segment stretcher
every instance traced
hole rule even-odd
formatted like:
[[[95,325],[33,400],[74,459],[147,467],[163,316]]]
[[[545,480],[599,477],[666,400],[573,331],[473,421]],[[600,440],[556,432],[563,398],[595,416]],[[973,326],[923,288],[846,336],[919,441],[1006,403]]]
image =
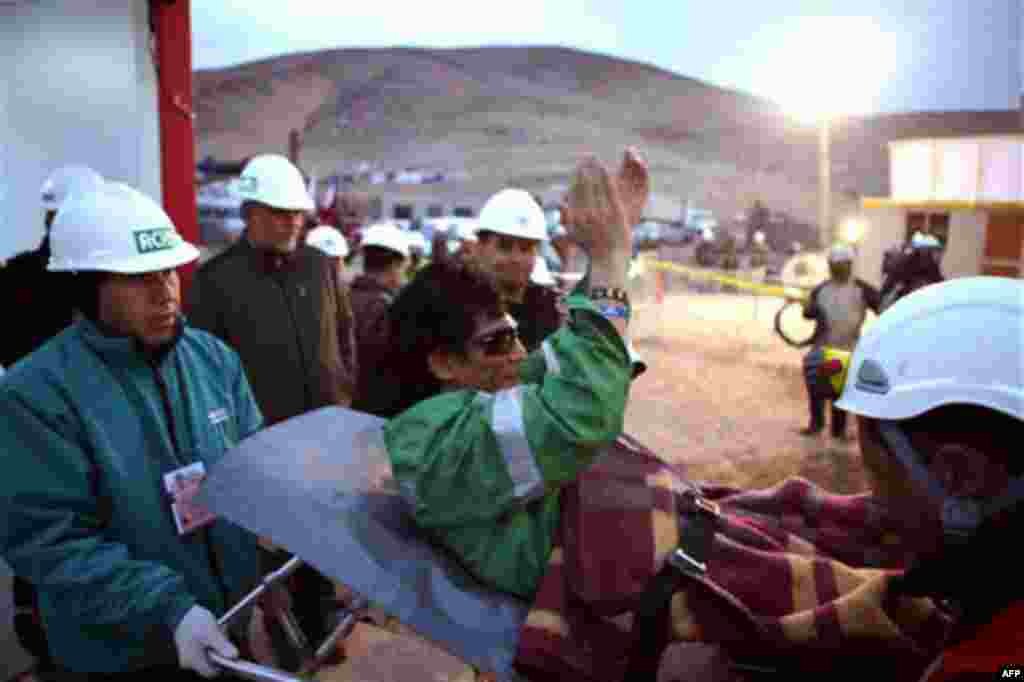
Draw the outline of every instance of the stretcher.
[[[519,630],[526,617],[529,604],[513,596],[484,587],[413,524],[409,506],[393,479],[381,429],[384,420],[340,407],[328,407],[279,423],[244,440],[211,467],[198,499],[207,509],[292,553],[295,557],[271,574],[219,619],[225,628],[306,562],[358,595],[326,639],[314,647],[306,639],[286,607],[275,613],[300,661],[297,671],[285,671],[248,661],[212,656],[225,673],[244,679],[281,682],[309,679],[353,628],[363,609],[370,603],[476,669],[493,673],[500,680],[517,680],[513,667]]]

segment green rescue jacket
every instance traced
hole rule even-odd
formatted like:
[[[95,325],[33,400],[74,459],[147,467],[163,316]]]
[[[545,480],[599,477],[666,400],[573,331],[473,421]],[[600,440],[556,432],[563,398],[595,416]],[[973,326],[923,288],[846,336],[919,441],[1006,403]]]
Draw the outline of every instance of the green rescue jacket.
[[[633,371],[623,339],[583,294],[575,293],[567,301],[570,319],[525,360],[521,369],[522,385],[493,394],[472,390],[448,391],[416,405],[389,421],[383,430],[395,477],[403,496],[411,502],[417,524],[459,557],[462,564],[486,584],[531,600],[546,568],[560,511],[559,488],[575,479],[622,430],[628,388]]]
[[[262,427],[262,419],[237,355],[212,335],[186,326],[178,343],[154,367],[130,339],[105,336],[89,321],[73,324],[13,368],[0,383],[0,529],[0,551],[16,573],[35,585],[51,651],[58,664],[77,672],[118,672],[177,662],[172,630],[195,602],[220,615],[260,578],[255,536],[223,520],[179,538],[162,484],[163,474],[199,459],[209,466],[238,441]]]

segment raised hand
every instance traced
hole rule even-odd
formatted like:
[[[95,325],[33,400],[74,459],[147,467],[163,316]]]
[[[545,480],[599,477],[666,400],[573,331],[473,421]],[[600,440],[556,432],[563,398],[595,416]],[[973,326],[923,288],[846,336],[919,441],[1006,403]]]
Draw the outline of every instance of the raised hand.
[[[650,189],[648,169],[646,162],[635,148],[629,146],[624,154],[617,181],[620,196],[628,223],[632,229],[639,223],[648,200]]]
[[[630,249],[632,227],[619,193],[618,182],[614,180],[605,167],[595,157],[588,157],[579,164],[562,210],[562,218],[573,240],[587,250],[592,259],[604,259]]]

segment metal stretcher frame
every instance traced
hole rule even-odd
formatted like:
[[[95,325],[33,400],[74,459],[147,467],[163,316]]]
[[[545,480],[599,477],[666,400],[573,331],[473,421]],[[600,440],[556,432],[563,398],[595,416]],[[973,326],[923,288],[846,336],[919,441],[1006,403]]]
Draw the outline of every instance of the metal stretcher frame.
[[[517,679],[513,666],[519,631],[529,608],[521,599],[483,587],[448,555],[422,535],[392,477],[379,418],[339,407],[327,407],[277,424],[244,440],[211,467],[198,499],[207,509],[292,553],[296,557],[262,579],[261,583],[220,618],[225,626],[304,563],[360,595],[362,600],[352,604],[326,640],[314,652],[286,609],[275,614],[302,661],[300,675],[315,672],[354,625],[367,600],[460,659],[503,680]],[[212,658],[225,672],[248,679],[277,682],[301,679],[267,666],[216,656]]]

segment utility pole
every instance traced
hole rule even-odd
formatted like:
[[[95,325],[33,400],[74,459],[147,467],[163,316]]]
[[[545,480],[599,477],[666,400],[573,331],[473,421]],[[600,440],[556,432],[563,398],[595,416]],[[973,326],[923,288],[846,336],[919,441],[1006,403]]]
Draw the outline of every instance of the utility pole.
[[[818,213],[819,233],[822,248],[828,249],[833,240],[831,189],[831,164],[830,143],[832,120],[830,116],[824,115],[819,122],[818,156],[819,160],[819,209]]]

